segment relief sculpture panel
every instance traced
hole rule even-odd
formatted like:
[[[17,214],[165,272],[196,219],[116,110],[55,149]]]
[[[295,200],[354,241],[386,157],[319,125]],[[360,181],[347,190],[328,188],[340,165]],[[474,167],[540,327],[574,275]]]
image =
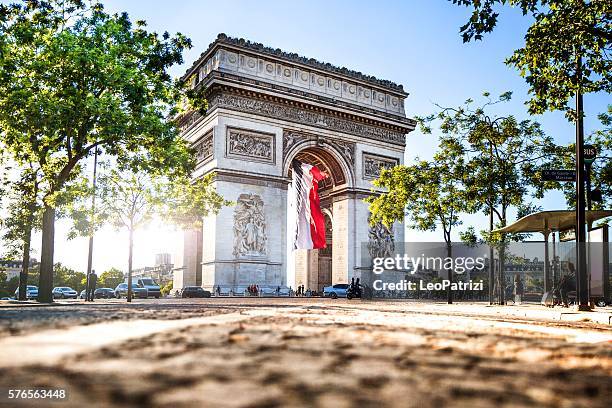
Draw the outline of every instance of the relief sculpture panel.
[[[228,127],[226,139],[226,156],[230,158],[246,159],[253,161],[258,161],[275,164],[275,135],[247,130]]]
[[[234,215],[234,249],[233,254],[238,258],[261,257],[267,254],[266,247],[267,242],[266,225],[264,210],[264,203],[260,196],[255,194],[241,194],[237,200]]]

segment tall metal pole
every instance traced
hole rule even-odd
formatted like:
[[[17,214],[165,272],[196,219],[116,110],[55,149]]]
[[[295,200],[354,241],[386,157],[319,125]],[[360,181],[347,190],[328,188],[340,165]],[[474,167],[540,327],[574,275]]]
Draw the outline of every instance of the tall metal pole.
[[[585,202],[585,185],[584,136],[583,113],[583,97],[581,92],[582,66],[581,56],[578,54],[576,74],[577,78],[576,103],[576,264],[576,273],[578,310],[585,311],[591,310],[589,304],[586,253],[586,225]]]
[[[92,217],[91,221],[92,223],[92,228],[90,231],[88,251],[87,276],[86,277],[86,293],[89,286],[89,280],[92,270],[93,243],[94,236],[93,231],[93,224],[95,219],[96,185],[97,162],[98,156],[98,150],[96,146],[94,154],[94,162],[93,175],[92,188],[93,192],[92,197],[92,209],[91,213]]]
[[[490,160],[489,167],[490,165],[489,184],[489,202],[490,206],[489,211],[489,231],[491,235],[494,227],[493,204],[492,170],[491,171],[493,160],[493,154],[492,143],[490,141]],[[494,279],[495,281],[494,268],[495,263],[494,260],[494,251],[493,246],[489,242],[489,303],[491,306],[494,302]]]

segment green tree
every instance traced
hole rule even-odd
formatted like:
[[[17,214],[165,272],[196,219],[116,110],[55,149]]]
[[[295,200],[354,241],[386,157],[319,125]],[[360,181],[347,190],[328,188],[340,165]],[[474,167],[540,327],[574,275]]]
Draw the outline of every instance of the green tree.
[[[107,14],[100,3],[91,3],[78,0],[51,0],[46,2],[28,1],[0,6],[0,127],[3,132],[5,150],[19,165],[30,162],[38,163],[42,173],[42,240],[39,301],[52,302],[51,294],[54,244],[54,229],[58,196],[69,182],[80,175],[83,160],[92,154],[97,147],[110,157],[150,173],[187,174],[193,167],[193,159],[185,142],[180,139],[174,123],[165,118],[174,117],[174,107],[181,96],[167,71],[172,65],[182,63],[182,51],[191,45],[188,39],[179,34],[173,37],[165,33],[161,36],[146,30],[144,21],[132,23],[127,14]]]
[[[403,221],[406,214],[410,227],[422,231],[434,231],[438,228],[442,229],[448,257],[452,257],[452,230],[461,225],[461,214],[474,211],[473,203],[468,199],[465,185],[466,171],[463,146],[451,139],[442,138],[438,151],[430,162],[420,161],[410,166],[397,166],[388,170],[383,170],[380,176],[373,184],[386,190],[383,194],[370,197],[366,201],[370,203],[371,223],[382,222],[388,226],[397,221]],[[447,291],[448,302],[452,304],[452,290]],[[448,270],[448,279],[453,280],[453,270]]]
[[[133,253],[133,236],[135,231],[150,221],[157,214],[180,226],[187,227],[192,227],[202,222],[202,218],[211,213],[217,213],[222,206],[229,204],[214,189],[211,176],[201,178],[192,182],[186,177],[179,177],[173,180],[163,179],[154,182],[146,174],[136,174],[129,171],[119,171],[114,169],[100,177],[101,205],[100,211],[105,219],[118,229],[127,229],[129,234],[128,265],[127,277],[128,281],[128,302],[132,301],[131,296]]]
[[[546,188],[554,188],[541,182],[541,170],[550,166],[559,150],[551,137],[545,135],[538,122],[527,120],[518,120],[512,115],[498,116],[491,113],[494,106],[509,101],[512,93],[507,92],[492,100],[490,94],[485,91],[486,102],[475,106],[472,99],[457,107],[439,107],[439,111],[425,118],[418,118],[423,132],[427,134],[432,133],[432,125],[437,125],[445,144],[460,146],[466,168],[464,181],[466,191],[463,197],[475,208],[488,214],[490,219],[488,232],[480,231],[486,243],[499,245],[500,264],[504,265],[505,244],[508,240],[519,241],[527,237],[523,234],[492,234],[493,230],[507,225],[511,209],[516,209],[519,217],[539,209],[528,201],[532,198],[542,198]],[[503,283],[505,279],[503,268],[499,270],[498,285],[500,301],[503,301]],[[474,242],[468,230],[462,238]]]
[[[131,303],[133,252],[134,232],[149,222],[154,214],[157,202],[154,188],[150,178],[143,174],[136,174],[128,172],[123,172],[112,170],[107,174],[102,176],[99,181],[101,194],[101,211],[107,219],[117,230],[125,229],[129,232],[128,263],[128,270],[127,274],[128,284],[128,292],[127,301]]]
[[[101,274],[99,279],[100,287],[105,287],[114,288],[121,283],[124,282],[124,273],[120,270],[116,268],[111,268]]]
[[[0,271],[0,297],[13,297],[14,293],[18,286],[19,282],[19,277],[14,277],[9,280],[5,271]]]
[[[174,180],[165,180],[155,183],[155,195],[158,197],[157,202],[159,213],[163,219],[176,226],[187,229],[201,226],[203,218],[202,217],[212,213],[216,213],[222,206],[232,205],[232,202],[225,200],[222,196],[217,193],[213,183],[215,175],[211,173],[193,181],[185,177],[181,177]]]
[[[608,105],[608,112],[601,113],[598,117],[602,125],[600,129],[594,132],[588,136],[585,142],[596,147],[598,152],[596,160],[592,163],[590,180],[592,189],[598,190],[601,194],[602,200],[591,204],[593,209],[608,209],[612,201],[612,105]],[[553,164],[553,168],[570,169],[575,169],[575,142],[569,145],[560,149],[556,162]],[[557,188],[563,191],[568,208],[575,208],[576,202],[575,183],[549,182],[551,188]]]
[[[19,289],[18,300],[26,300],[26,289],[28,282],[28,271],[30,264],[32,232],[40,227],[39,182],[39,171],[32,166],[22,170],[20,179],[10,184],[11,190],[9,196],[11,200],[7,209],[8,215],[4,221],[3,225],[5,232],[2,238],[5,243],[7,251],[5,255],[9,258],[14,259],[21,257],[22,263],[22,269],[19,278]]]
[[[488,213],[493,212],[493,224],[490,228],[507,226],[510,209],[515,208],[520,216],[538,209],[528,202],[528,198],[542,198],[545,190],[554,187],[541,182],[541,170],[550,167],[559,151],[552,138],[544,134],[538,122],[530,120],[517,120],[513,115],[499,116],[490,113],[494,105],[506,102],[512,97],[510,91],[493,100],[486,91],[483,96],[488,100],[477,107],[472,99],[457,107],[440,107],[439,111],[424,118],[418,118],[423,132],[429,135],[432,131],[432,125],[437,124],[445,142],[459,145],[464,156],[466,171],[466,198],[475,204],[478,209]],[[498,242],[501,237],[483,233],[487,242]],[[510,237],[514,240],[522,240],[524,236],[517,235]]]
[[[568,100],[580,89],[582,93],[603,91],[608,93],[612,92],[612,62],[610,55],[612,44],[612,2],[605,0],[450,0],[455,4],[472,8],[472,14],[467,23],[460,28],[464,42],[482,39],[483,35],[492,31],[498,22],[499,10],[502,6],[515,6],[520,8],[524,15],[530,16],[534,21],[525,35],[525,45],[517,50],[506,60],[506,64],[515,67],[525,79],[530,88],[531,99],[528,103],[530,113],[542,113],[547,110],[568,110]],[[577,57],[581,57],[583,66],[581,75],[577,75]]]

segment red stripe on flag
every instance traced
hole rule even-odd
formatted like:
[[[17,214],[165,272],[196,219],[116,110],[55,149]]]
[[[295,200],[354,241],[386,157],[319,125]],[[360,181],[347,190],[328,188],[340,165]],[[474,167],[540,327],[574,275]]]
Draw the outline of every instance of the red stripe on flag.
[[[310,201],[311,217],[310,227],[311,231],[311,237],[313,245],[313,249],[321,249],[326,247],[325,230],[325,226],[324,217],[320,205],[320,198],[318,192],[318,182],[326,177],[317,167],[313,166],[310,171],[313,177],[313,185],[310,191],[309,198]]]

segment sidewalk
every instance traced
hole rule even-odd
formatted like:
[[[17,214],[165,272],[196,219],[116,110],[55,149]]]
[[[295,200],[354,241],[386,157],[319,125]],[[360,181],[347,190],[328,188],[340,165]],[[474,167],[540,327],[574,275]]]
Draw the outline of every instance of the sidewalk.
[[[508,317],[512,316],[530,319],[567,321],[576,322],[588,322],[608,325],[612,325],[612,308],[609,307],[603,308],[596,307],[592,312],[582,312],[576,311],[573,307],[567,308],[556,307],[551,308],[535,304],[509,305],[490,305],[487,303],[455,303],[450,305],[443,303],[418,303],[409,303],[411,309],[413,306],[417,312],[420,308],[424,313],[427,310],[452,314],[464,314],[495,317]]]

